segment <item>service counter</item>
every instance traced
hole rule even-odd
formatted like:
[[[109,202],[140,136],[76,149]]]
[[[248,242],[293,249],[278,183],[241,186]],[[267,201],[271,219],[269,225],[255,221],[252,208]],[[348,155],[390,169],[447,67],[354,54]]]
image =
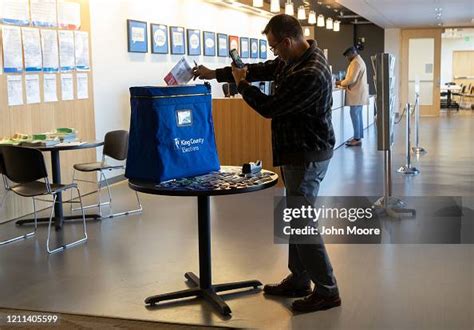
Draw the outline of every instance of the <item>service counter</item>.
[[[280,175],[279,169],[272,167],[271,126],[271,121],[262,117],[249,107],[241,97],[233,98],[217,98],[213,99],[213,114],[217,147],[221,164],[226,165],[240,165],[246,162],[259,160],[263,161],[264,168],[276,172]],[[349,107],[344,106],[344,99],[345,93],[343,89],[334,89],[333,94],[332,120],[336,138],[336,148],[344,144],[345,141],[352,137],[353,133]],[[364,129],[374,123],[374,96],[369,97],[369,105],[363,107]]]

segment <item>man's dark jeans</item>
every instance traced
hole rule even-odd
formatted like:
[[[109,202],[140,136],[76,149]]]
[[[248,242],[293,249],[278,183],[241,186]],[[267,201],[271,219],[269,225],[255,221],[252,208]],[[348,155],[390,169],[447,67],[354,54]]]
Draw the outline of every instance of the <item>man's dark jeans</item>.
[[[291,239],[289,246],[289,269],[295,277],[297,284],[302,286],[311,280],[315,283],[318,294],[322,296],[331,296],[339,294],[337,284],[329,258],[322,238],[318,236],[313,244],[307,244],[291,243]],[[282,176],[286,189],[287,207],[299,208],[302,205],[290,205],[295,202],[295,197],[304,197],[307,203],[313,206],[319,191],[320,184],[326,173],[330,160],[318,162],[310,162],[304,165],[288,165],[282,166]]]

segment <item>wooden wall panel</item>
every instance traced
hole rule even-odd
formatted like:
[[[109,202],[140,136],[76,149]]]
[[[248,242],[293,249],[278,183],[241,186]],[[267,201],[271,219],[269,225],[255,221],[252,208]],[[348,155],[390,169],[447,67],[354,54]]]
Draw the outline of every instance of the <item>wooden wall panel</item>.
[[[81,4],[81,26],[80,30],[89,32],[89,44],[91,71],[88,70],[89,98],[84,100],[61,101],[60,74],[56,73],[58,102],[45,103],[8,107],[7,74],[0,75],[0,137],[9,137],[16,133],[28,134],[52,131],[59,127],[72,127],[76,129],[81,140],[95,140],[95,124],[92,71],[93,69],[90,24],[89,0],[68,0]],[[70,182],[72,178],[72,165],[76,163],[96,161],[96,149],[60,152],[62,182]],[[32,212],[31,200],[22,198],[9,196],[4,205],[0,206],[0,222]],[[94,190],[94,185],[79,185],[83,194]],[[40,81],[41,100],[44,100],[43,89],[43,74],[39,73]],[[44,153],[50,176],[50,153]],[[76,72],[73,72],[74,88],[76,95]],[[88,179],[95,180],[95,174],[83,176]],[[0,187],[0,202],[3,194],[3,185]],[[23,79],[24,102],[26,102],[25,88]]]
[[[222,165],[236,165],[240,166],[244,163],[259,160],[263,160],[263,168],[274,171],[280,175],[279,168],[274,168],[272,158],[271,129],[271,121],[262,117],[252,109],[240,98],[232,98],[228,99],[213,99],[213,116],[217,147],[220,161]],[[278,184],[282,185],[281,179]]]

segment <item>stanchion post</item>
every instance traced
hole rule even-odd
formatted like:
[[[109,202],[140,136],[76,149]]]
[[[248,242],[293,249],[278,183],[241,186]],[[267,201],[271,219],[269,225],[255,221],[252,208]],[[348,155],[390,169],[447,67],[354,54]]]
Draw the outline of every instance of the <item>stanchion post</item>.
[[[406,118],[406,161],[405,165],[399,168],[398,171],[399,173],[407,175],[417,175],[421,172],[415,167],[412,167],[411,162],[411,154],[410,139],[411,129],[410,124],[411,120],[411,107],[410,103],[407,103],[406,106],[406,112],[405,110]]]
[[[420,112],[419,97],[419,93],[416,93],[416,97],[415,116],[415,145],[412,149],[413,152],[418,155],[426,153],[426,150],[422,147],[419,146],[419,138],[420,118]]]

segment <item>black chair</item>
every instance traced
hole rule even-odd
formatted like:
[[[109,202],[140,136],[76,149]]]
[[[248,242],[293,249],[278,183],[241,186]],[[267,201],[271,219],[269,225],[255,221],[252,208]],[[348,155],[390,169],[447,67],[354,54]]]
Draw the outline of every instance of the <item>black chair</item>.
[[[5,146],[0,148],[3,155],[3,173],[14,185],[10,186],[6,180],[4,181],[8,190],[22,197],[31,197],[33,200],[35,223],[35,233],[37,226],[36,200],[52,202],[53,206],[57,201],[57,193],[74,188],[78,194],[82,212],[84,237],[78,240],[53,249],[50,248],[51,228],[54,211],[54,206],[51,211],[49,219],[47,241],[46,245],[48,253],[55,253],[87,241],[87,234],[85,217],[82,205],[82,201],[79,189],[75,183],[69,184],[50,184],[43,156],[41,152],[35,149],[10,146]],[[37,197],[51,195],[53,200],[45,200]]]
[[[135,191],[136,198],[138,205],[137,209],[114,213],[112,211],[112,198],[109,184],[104,171],[111,171],[115,169],[125,169],[125,164],[112,165],[106,162],[106,156],[117,161],[125,161],[127,156],[129,135],[127,131],[123,130],[117,130],[106,133],[104,140],[103,155],[101,162],[85,163],[73,165],[73,182],[77,181],[98,184],[98,203],[96,204],[85,206],[84,209],[99,207],[99,214],[102,219],[102,206],[108,205],[110,209],[110,214],[106,217],[109,218],[141,212],[143,209],[137,192]],[[76,171],[83,172],[100,172],[99,182],[94,181],[79,179],[76,178]],[[101,179],[103,179],[107,189],[109,200],[108,202],[101,202]],[[78,209],[72,209],[72,211],[76,211]]]
[[[223,92],[225,97],[231,97],[237,95],[238,93],[237,85],[234,83],[226,83],[222,85]]]
[[[35,221],[34,223],[35,227],[33,232],[28,233],[12,238],[0,241],[0,246],[20,240],[29,238],[35,235],[36,233],[37,228],[36,207],[35,201],[33,198],[33,208],[35,212]],[[2,203],[0,203],[0,207],[3,205],[9,192],[11,191],[6,177],[5,176],[5,172],[2,153],[2,149],[0,147],[0,175],[2,178],[3,183],[5,191],[5,193],[2,200]]]

